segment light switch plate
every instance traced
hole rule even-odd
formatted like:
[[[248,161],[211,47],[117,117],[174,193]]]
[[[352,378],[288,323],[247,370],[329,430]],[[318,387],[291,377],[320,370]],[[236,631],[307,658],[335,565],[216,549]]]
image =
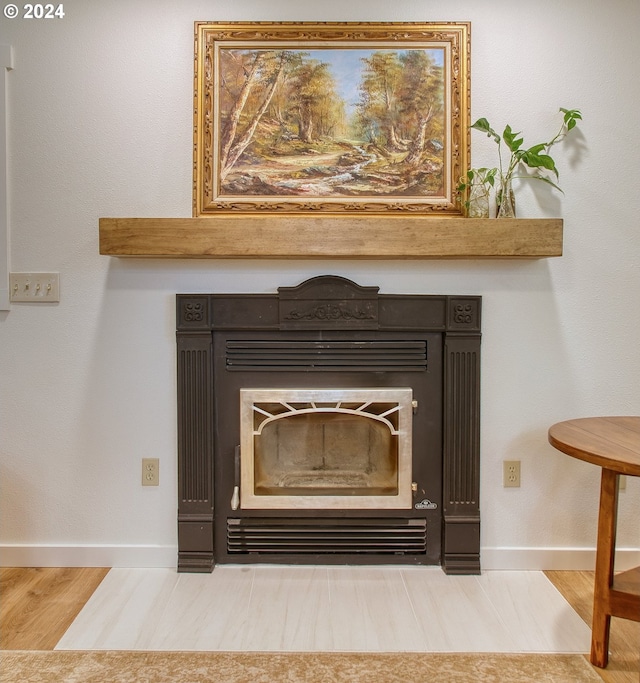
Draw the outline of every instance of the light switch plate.
[[[10,295],[10,302],[15,303],[19,302],[38,303],[54,303],[60,301],[60,294],[59,273],[42,273],[44,272],[32,273],[10,273],[9,279]]]

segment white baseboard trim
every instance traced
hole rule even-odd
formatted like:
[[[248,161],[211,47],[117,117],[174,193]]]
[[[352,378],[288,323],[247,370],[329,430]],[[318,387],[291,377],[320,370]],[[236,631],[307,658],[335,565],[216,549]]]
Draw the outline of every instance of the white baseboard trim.
[[[593,571],[595,567],[595,548],[589,548],[496,548],[486,547],[481,549],[481,565],[483,570],[580,570]],[[640,565],[640,549],[628,548],[620,548],[616,550],[615,565],[616,571],[624,571]]]
[[[155,546],[77,545],[71,546],[0,544],[0,566],[11,567],[103,567],[156,568],[177,567],[177,546]],[[595,550],[591,548],[495,548],[487,547],[481,549],[481,570],[593,570],[595,566]],[[640,549],[623,548],[616,551],[616,570],[626,570],[640,565]]]
[[[17,545],[1,544],[0,549],[0,566],[11,567],[106,567],[151,568],[175,567],[177,563],[178,546],[88,545],[58,546],[48,545]]]

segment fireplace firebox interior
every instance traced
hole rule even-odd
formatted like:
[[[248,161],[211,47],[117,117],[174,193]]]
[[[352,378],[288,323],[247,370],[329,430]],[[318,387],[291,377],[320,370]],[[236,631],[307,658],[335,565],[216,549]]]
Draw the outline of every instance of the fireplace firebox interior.
[[[480,296],[380,295],[377,287],[363,287],[338,276],[319,276],[294,287],[281,287],[276,294],[177,294],[178,408],[178,570],[211,571],[216,563],[261,563],[440,564],[447,573],[479,573],[479,424]]]

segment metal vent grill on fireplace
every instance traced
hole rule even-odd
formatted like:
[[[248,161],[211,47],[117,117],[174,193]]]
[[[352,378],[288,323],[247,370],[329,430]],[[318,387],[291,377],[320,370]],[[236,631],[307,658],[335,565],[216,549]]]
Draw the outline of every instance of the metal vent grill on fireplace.
[[[265,553],[283,554],[296,553],[331,554],[424,554],[426,550],[426,519],[387,518],[383,519],[367,518],[357,519],[227,518],[227,544],[229,553],[238,554]]]
[[[226,344],[226,369],[232,371],[283,371],[287,370],[322,371],[425,371],[427,367],[427,341],[284,341],[255,341],[229,340]]]

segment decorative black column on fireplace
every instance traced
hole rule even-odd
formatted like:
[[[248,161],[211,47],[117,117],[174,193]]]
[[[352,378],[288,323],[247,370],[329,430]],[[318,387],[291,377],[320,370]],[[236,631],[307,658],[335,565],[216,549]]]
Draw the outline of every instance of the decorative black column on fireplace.
[[[379,294],[378,287],[363,287],[338,276],[319,276],[294,287],[281,287],[276,294],[177,294],[178,486],[178,571],[210,572],[216,563],[441,564],[447,574],[471,574],[480,572],[479,454],[481,296]],[[404,470],[396,479],[411,486],[411,493],[397,496],[403,503],[377,506],[375,495],[341,505],[339,496],[327,495],[327,509],[322,509],[322,489],[309,508],[297,508],[289,495],[282,510],[252,502],[243,508],[239,462],[248,455],[241,447],[240,392],[262,396],[272,389],[299,398],[306,390],[323,397],[344,389],[354,406],[367,391],[382,404],[391,389],[413,397],[413,416],[408,430],[412,453],[409,476]],[[340,446],[350,424],[356,424],[362,410],[336,407],[332,416],[340,426],[314,425],[315,432],[333,429],[331,458],[335,466],[326,479],[340,484]],[[364,423],[379,422],[374,408],[364,408]],[[359,441],[370,427],[356,426]],[[356,446],[344,446],[350,457]],[[333,411],[323,402],[321,412]],[[284,399],[285,412],[292,406]]]

